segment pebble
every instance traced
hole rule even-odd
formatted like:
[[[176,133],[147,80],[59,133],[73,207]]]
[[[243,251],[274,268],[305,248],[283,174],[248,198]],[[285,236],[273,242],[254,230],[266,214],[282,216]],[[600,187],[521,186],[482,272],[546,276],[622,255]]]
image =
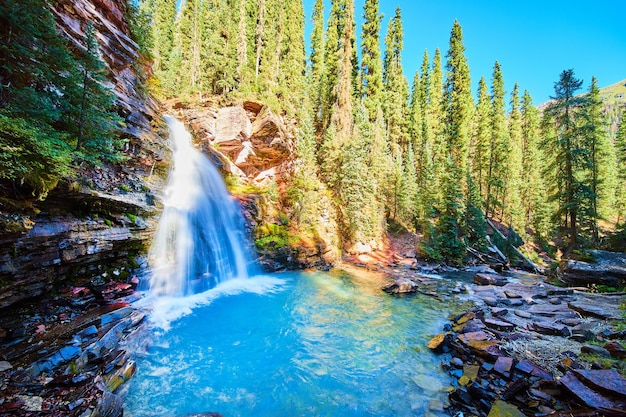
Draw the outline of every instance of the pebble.
[[[0,372],[2,372],[13,368],[13,366],[7,361],[0,361]]]

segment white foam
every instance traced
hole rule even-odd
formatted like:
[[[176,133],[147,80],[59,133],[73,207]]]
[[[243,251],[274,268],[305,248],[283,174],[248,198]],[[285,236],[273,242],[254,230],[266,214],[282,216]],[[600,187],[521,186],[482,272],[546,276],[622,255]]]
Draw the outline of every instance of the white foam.
[[[235,295],[244,293],[263,294],[271,294],[285,289],[287,281],[283,279],[271,276],[264,275],[261,275],[250,278],[237,278],[226,281],[207,291],[197,294],[184,297],[168,296],[153,296],[149,295],[142,301],[143,307],[147,308],[152,311],[149,316],[149,321],[153,326],[166,332],[171,328],[172,323],[181,318],[192,313],[195,308],[209,305],[215,300],[222,297]]]

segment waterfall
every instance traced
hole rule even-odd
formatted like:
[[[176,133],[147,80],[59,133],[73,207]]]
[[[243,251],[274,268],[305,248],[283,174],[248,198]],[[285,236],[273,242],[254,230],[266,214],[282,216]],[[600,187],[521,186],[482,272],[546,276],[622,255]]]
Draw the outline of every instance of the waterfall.
[[[150,292],[158,295],[181,296],[203,292],[231,278],[247,278],[255,265],[247,254],[249,246],[243,228],[243,218],[239,207],[229,194],[220,174],[207,157],[192,146],[190,134],[182,123],[171,116],[164,116],[174,147],[173,168],[169,175],[164,200],[164,208],[149,255],[151,270],[149,281]]]

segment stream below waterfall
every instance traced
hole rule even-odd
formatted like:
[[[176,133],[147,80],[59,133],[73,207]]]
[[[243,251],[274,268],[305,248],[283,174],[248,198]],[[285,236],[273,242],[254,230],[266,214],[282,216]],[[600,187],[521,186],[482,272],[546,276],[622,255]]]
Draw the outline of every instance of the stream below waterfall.
[[[134,355],[137,362],[137,373],[125,386],[125,416],[182,416],[211,411],[221,413],[224,417],[245,416],[418,416],[428,414],[431,400],[445,401],[445,389],[451,382],[440,366],[440,360],[425,347],[428,340],[441,330],[451,306],[424,295],[393,297],[381,291],[381,276],[364,271],[361,275],[334,269],[330,272],[289,272],[229,281],[199,295],[180,299],[175,308],[159,313],[155,310],[150,345]]]

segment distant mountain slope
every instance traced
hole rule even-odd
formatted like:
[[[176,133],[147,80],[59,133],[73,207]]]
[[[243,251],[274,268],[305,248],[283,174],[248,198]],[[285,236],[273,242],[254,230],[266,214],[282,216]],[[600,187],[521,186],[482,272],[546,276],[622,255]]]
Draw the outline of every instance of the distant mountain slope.
[[[612,140],[614,138],[621,115],[626,109],[626,78],[620,81],[600,89],[600,95],[605,105],[605,112],[609,121],[609,135]],[[549,105],[551,101],[547,101],[538,105],[537,107],[541,112]]]

